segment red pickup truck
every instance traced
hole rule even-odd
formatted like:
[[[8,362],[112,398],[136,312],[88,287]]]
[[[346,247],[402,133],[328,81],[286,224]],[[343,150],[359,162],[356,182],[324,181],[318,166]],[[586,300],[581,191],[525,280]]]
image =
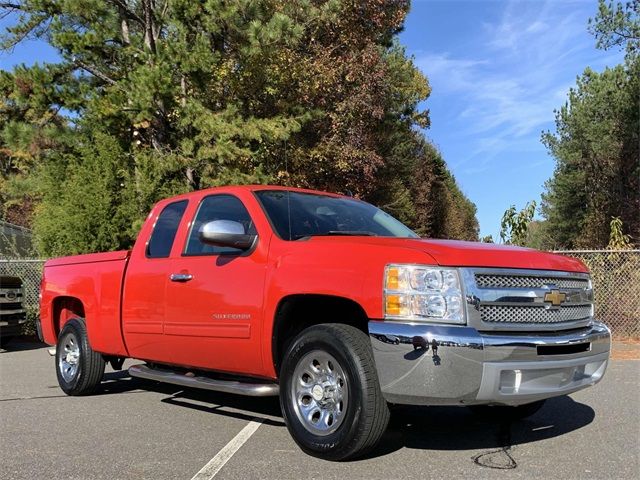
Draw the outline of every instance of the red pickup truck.
[[[132,250],[65,257],[46,261],[41,292],[41,327],[45,340],[56,347],[56,368],[60,387],[69,395],[89,394],[100,384],[107,362],[117,369],[127,357],[146,362],[129,368],[130,375],[188,386],[255,396],[279,395],[283,415],[291,435],[305,452],[337,461],[361,455],[378,444],[389,420],[388,404],[459,405],[518,418],[533,414],[546,398],[566,394],[597,383],[604,375],[610,352],[610,331],[593,317],[593,291],[587,268],[577,259],[522,248],[467,242],[423,239],[377,207],[349,197],[314,191],[268,186],[242,186],[203,190],[160,201],[151,211]]]

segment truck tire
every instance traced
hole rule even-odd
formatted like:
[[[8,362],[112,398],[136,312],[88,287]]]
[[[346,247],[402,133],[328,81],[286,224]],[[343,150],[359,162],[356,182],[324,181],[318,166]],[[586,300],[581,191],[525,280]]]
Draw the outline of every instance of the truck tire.
[[[376,446],[386,429],[389,421],[389,409],[381,393],[369,338],[366,334],[354,327],[342,324],[322,324],[307,328],[294,339],[284,357],[280,374],[280,403],[286,425],[293,438],[303,451],[311,455],[334,461],[346,460],[361,456]]]
[[[532,403],[516,406],[501,406],[479,405],[468,406],[473,413],[486,419],[494,421],[500,421],[504,420],[511,421],[517,421],[532,416],[543,407],[545,400],[540,400]]]
[[[75,396],[91,394],[101,382],[105,369],[105,362],[101,354],[94,352],[89,344],[85,325],[82,319],[76,318],[68,321],[64,326],[58,338],[56,353],[56,371],[59,384],[62,390],[68,395]]]

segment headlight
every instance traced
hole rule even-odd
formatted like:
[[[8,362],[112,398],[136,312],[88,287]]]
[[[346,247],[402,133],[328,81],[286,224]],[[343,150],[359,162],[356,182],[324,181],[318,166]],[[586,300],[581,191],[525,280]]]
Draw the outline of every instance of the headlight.
[[[385,319],[392,319],[465,324],[463,299],[458,270],[424,266],[391,264],[385,268],[384,295]]]

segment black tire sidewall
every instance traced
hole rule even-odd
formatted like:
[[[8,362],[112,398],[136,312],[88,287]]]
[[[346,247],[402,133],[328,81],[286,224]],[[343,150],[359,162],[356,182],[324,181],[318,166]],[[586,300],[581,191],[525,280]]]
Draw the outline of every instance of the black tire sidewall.
[[[56,352],[56,372],[59,384],[62,390],[66,393],[71,395],[76,392],[84,374],[86,360],[86,337],[84,325],[79,319],[70,319],[64,326],[58,337]],[[64,353],[63,340],[69,333],[73,333],[79,348],[79,355],[78,368],[76,374],[73,379],[69,382],[65,380],[60,371],[60,358]]]
[[[351,347],[338,336],[331,334],[330,330],[319,327],[311,327],[298,337],[291,345],[286,355],[280,374],[280,402],[285,422],[292,436],[296,442],[306,453],[328,459],[340,459],[344,454],[334,448],[338,445],[347,445],[351,444],[356,435],[363,411],[363,393],[365,389],[363,383],[362,367]],[[291,385],[296,366],[303,356],[314,350],[324,351],[333,356],[342,368],[347,378],[348,398],[344,419],[336,431],[326,436],[318,436],[307,430],[300,422],[294,409],[291,397]]]

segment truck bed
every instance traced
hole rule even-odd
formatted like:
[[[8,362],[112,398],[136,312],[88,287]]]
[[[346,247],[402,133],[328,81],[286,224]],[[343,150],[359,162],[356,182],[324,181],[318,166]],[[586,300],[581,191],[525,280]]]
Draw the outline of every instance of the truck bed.
[[[45,263],[41,290],[41,321],[44,340],[50,344],[55,344],[58,333],[66,321],[72,318],[80,317],[85,319],[90,342],[94,350],[105,354],[122,356],[128,354],[122,336],[120,318],[120,307],[124,275],[129,257],[129,250],[62,257],[50,260]]]
[[[121,260],[126,260],[128,257],[130,252],[126,249],[121,251],[99,253],[95,253],[78,255],[61,257],[48,260],[45,264],[45,268],[50,267],[91,263],[105,262],[109,262]]]

